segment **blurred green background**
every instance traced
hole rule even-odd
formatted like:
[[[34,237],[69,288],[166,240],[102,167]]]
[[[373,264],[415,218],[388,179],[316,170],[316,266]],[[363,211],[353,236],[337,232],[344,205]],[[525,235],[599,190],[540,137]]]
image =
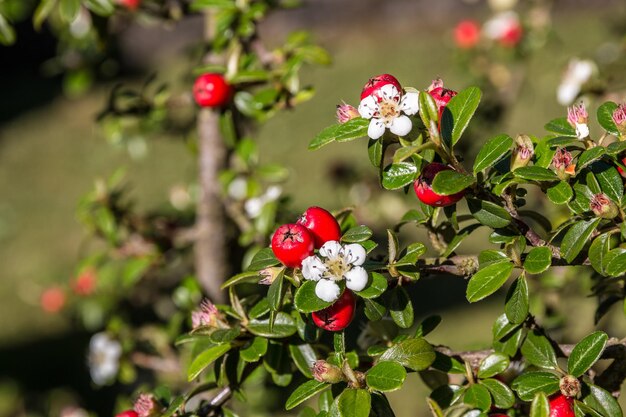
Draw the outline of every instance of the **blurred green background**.
[[[87,94],[70,98],[62,93],[60,78],[45,79],[40,72],[41,61],[16,52],[51,42],[45,34],[33,35],[26,24],[18,29],[25,34],[11,51],[2,50],[0,141],[0,417],[15,394],[15,387],[39,391],[58,385],[76,386],[79,380],[85,393],[90,391],[83,348],[88,336],[75,333],[70,318],[42,313],[38,299],[44,287],[66,283],[74,276],[76,263],[92,244],[74,216],[79,198],[92,188],[95,177],[108,178],[119,166],[125,167],[137,207],[150,208],[166,203],[171,187],[193,180],[196,174],[193,157],[178,137],[151,138],[143,156],[131,158],[125,147],[108,145],[94,121],[114,82],[97,83]],[[360,188],[337,185],[334,177],[352,175],[362,180],[372,178],[364,141],[333,145],[311,153],[306,146],[319,130],[334,122],[335,105],[342,100],[357,106],[360,88],[372,74],[393,73],[404,85],[425,89],[434,77],[442,77],[449,88],[460,89],[468,86],[467,74],[461,69],[451,39],[451,30],[459,19],[470,16],[480,19],[487,15],[485,3],[387,1],[356,1],[348,2],[310,1],[304,10],[277,13],[263,27],[264,36],[277,43],[290,29],[310,29],[319,43],[329,49],[335,61],[330,68],[304,70],[304,82],[315,85],[318,94],[311,101],[273,119],[261,128],[259,139],[263,161],[284,163],[292,173],[284,188],[293,197],[292,207],[296,212],[314,204],[334,209],[359,202],[368,189],[366,180]],[[565,108],[556,103],[556,87],[570,56],[597,58],[600,48],[618,40],[614,31],[624,8],[621,1],[584,1],[556,2],[553,11],[553,32],[544,47],[526,60],[527,76],[517,102],[489,132],[542,134],[545,121],[565,115]],[[503,293],[475,306],[464,302],[464,282],[443,278],[445,286],[426,280],[416,286],[417,308],[420,317],[435,313],[443,315],[443,322],[429,340],[461,349],[482,348],[490,342],[491,323],[501,312]],[[152,71],[179,88],[187,67],[184,46],[197,40],[201,33],[200,21],[189,21],[172,30],[132,25],[121,34],[120,45],[128,69],[123,82],[139,84]],[[385,192],[377,202],[357,207],[357,218],[381,232],[415,202],[412,193]],[[565,314],[578,318],[567,337],[578,338],[593,327],[594,300],[572,290],[572,299],[562,307]],[[415,416],[415,409],[425,410],[424,387],[413,374],[407,388],[390,396],[398,407],[398,417]],[[617,308],[599,324],[624,333],[624,314]],[[429,291],[448,291],[449,304],[433,305]],[[61,378],[63,359],[74,358],[76,369]],[[469,167],[481,143],[474,143],[465,159]],[[478,238],[463,244],[460,252],[470,252]],[[162,42],[158,53],[139,52],[153,49],[155,42]],[[105,388],[101,400],[112,398]],[[576,284],[585,290],[589,283]],[[23,352],[34,352],[30,358]]]

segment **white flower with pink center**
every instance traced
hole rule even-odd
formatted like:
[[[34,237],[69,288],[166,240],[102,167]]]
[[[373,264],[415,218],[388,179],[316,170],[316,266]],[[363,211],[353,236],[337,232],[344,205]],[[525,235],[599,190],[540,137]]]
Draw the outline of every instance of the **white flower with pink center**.
[[[574,105],[568,108],[568,115],[567,119],[570,125],[575,128],[576,136],[580,140],[584,139],[589,136],[588,118],[588,114],[585,106],[583,102],[581,102],[577,105]]]
[[[418,92],[408,92],[403,94],[397,87],[391,84],[386,84],[377,91],[361,100],[358,109],[359,114],[366,119],[371,119],[368,129],[368,136],[373,139],[377,139],[382,136],[387,128],[393,133],[399,136],[405,136],[412,130],[412,121],[408,116],[416,114],[419,110]]]

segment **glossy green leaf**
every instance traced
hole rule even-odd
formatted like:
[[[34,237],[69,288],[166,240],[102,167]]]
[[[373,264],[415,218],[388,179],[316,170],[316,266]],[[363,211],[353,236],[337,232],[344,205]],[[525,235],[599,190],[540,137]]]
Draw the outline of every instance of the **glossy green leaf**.
[[[527,166],[525,167],[517,168],[513,173],[515,177],[520,178],[531,181],[536,181],[540,182],[547,181],[558,181],[558,178],[554,172],[546,168],[541,167],[537,166]]]
[[[310,344],[304,343],[297,345],[289,345],[289,351],[292,358],[296,366],[305,377],[309,378],[313,378],[311,368],[313,364],[317,359],[316,353]]]
[[[394,345],[383,353],[380,358],[381,361],[396,361],[403,366],[416,371],[427,369],[432,364],[435,359],[435,353],[434,349],[427,341],[422,338],[416,338],[414,339],[406,339],[399,343]]]
[[[369,388],[375,390],[385,392],[394,391],[402,387],[407,375],[405,368],[400,363],[389,361],[380,361],[366,372],[366,382]]]
[[[477,156],[473,168],[473,172],[477,173],[487,168],[492,167],[500,160],[505,157],[508,152],[510,151],[514,141],[511,137],[505,134],[501,134],[491,139],[482,147]]]
[[[198,377],[202,371],[203,371],[211,364],[231,349],[231,346],[228,344],[213,346],[205,350],[196,357],[190,365],[188,369],[188,381],[191,381]]]
[[[532,402],[530,412],[530,417],[550,417],[550,409],[548,399],[544,392],[539,392],[535,394]]]
[[[536,274],[546,271],[551,265],[552,261],[552,252],[550,248],[546,247],[535,247],[530,250],[525,259],[523,265],[524,269],[529,273]]]
[[[212,343],[219,344],[229,343],[238,337],[241,333],[241,329],[237,324],[235,327],[223,329],[216,329],[211,332],[209,336],[209,339]]]
[[[321,310],[330,306],[332,303],[321,300],[315,293],[315,289],[317,282],[308,280],[303,282],[301,286],[296,291],[294,297],[294,305],[297,310],[303,313],[309,313]]]
[[[390,315],[395,323],[402,328],[408,328],[413,325],[414,313],[412,303],[406,291],[403,287],[396,287],[391,291],[388,306]]]
[[[398,162],[390,165],[385,168],[382,173],[382,179],[381,183],[384,188],[390,190],[398,189],[413,183],[418,173],[417,167],[413,163],[407,162]]]
[[[419,106],[420,110],[419,114],[425,127],[431,126],[431,122],[437,122],[439,118],[438,108],[434,99],[428,92],[424,91],[419,91]]]
[[[580,377],[600,358],[608,340],[607,334],[601,331],[597,331],[583,338],[573,349],[568,360],[568,373],[576,377]]]
[[[335,133],[335,140],[338,142],[344,142],[353,140],[367,136],[368,127],[370,123],[370,121],[361,117],[357,117],[337,126]]]
[[[255,362],[259,360],[267,351],[268,343],[268,339],[261,337],[255,337],[245,345],[240,351],[240,355],[241,359],[247,362]]]
[[[612,102],[605,102],[598,108],[597,113],[597,118],[600,125],[609,133],[616,136],[619,136],[619,131],[612,117],[613,113],[618,107],[616,103]]]
[[[497,375],[505,371],[508,367],[510,362],[508,356],[498,352],[496,352],[489,355],[482,360],[479,365],[478,374],[477,374],[479,378],[489,378],[493,376]]]
[[[599,412],[603,417],[622,417],[623,415],[621,408],[615,397],[605,390],[597,386],[589,384],[588,386],[589,390],[589,395],[585,396],[583,400],[584,403],[593,409]]]
[[[605,273],[611,276],[618,276],[623,275],[626,271],[626,250],[623,248],[617,248],[610,251],[606,254],[604,267]]]
[[[535,330],[529,332],[521,348],[521,351],[526,361],[533,365],[543,368],[550,369],[556,369],[557,365],[556,354],[550,342],[546,337]]]
[[[601,220],[600,218],[597,218],[585,221],[583,220],[578,222],[571,226],[563,238],[561,245],[561,254],[568,262],[572,262],[581,251],[587,242],[589,238]]]
[[[571,187],[566,181],[561,181],[546,189],[546,194],[549,200],[555,204],[564,204],[568,202],[572,199],[574,195],[573,191]]]
[[[308,399],[330,387],[330,385],[325,383],[319,382],[315,380],[309,380],[301,385],[293,391],[286,401],[285,408],[286,410],[290,410],[299,405]]]
[[[371,398],[371,412],[370,417],[395,417],[394,413],[389,402],[384,394],[376,393],[372,393]]]
[[[284,268],[276,277],[270,286],[268,290],[267,296],[270,308],[273,311],[278,311],[282,304],[282,300],[286,290],[286,287],[284,287]]]
[[[579,172],[586,167],[599,159],[606,153],[606,149],[601,146],[597,146],[586,150],[579,155],[578,160],[576,164],[576,172]]]
[[[605,194],[615,202],[619,202],[624,194],[624,188],[621,176],[615,167],[602,161],[600,161],[593,164],[591,168],[602,190]]]
[[[489,410],[491,406],[491,396],[489,390],[485,386],[478,384],[472,384],[466,389],[463,399],[464,403],[481,410],[485,412]]]
[[[386,278],[382,274],[375,272],[371,272],[368,285],[361,291],[355,291],[356,294],[363,298],[376,298],[383,294],[388,287],[388,283]]]
[[[438,194],[445,195],[450,195],[455,194],[465,189],[475,183],[476,179],[472,176],[463,174],[453,170],[445,170],[436,174],[432,184],[433,191]]]
[[[283,312],[278,312],[271,331],[268,319],[262,320],[251,320],[247,327],[251,333],[257,336],[272,338],[284,338],[293,335],[298,330],[292,317]]]
[[[416,329],[415,337],[425,337],[431,332],[440,324],[442,320],[441,316],[437,315],[433,315],[427,317],[419,323]]]
[[[341,242],[354,243],[362,242],[370,238],[374,233],[366,226],[357,226],[350,229],[341,237]]]
[[[559,390],[559,378],[554,374],[547,372],[526,372],[517,377],[511,384],[511,388],[517,392],[520,399],[524,401],[531,401],[538,392],[542,392],[549,396],[558,390]]]
[[[272,266],[279,264],[279,262],[274,255],[271,248],[263,248],[256,253],[253,258],[247,270],[252,270],[256,271]]]
[[[496,407],[503,409],[507,409],[513,406],[515,402],[515,396],[511,389],[507,385],[496,379],[488,378],[490,379],[484,379],[480,381],[480,384],[484,386],[488,389],[491,394],[494,403]]]
[[[479,199],[467,198],[468,207],[472,215],[482,224],[494,228],[503,228],[510,224],[511,220],[511,217],[507,211],[502,207],[494,203]]]
[[[337,406],[340,417],[368,417],[371,409],[371,395],[367,390],[361,389],[353,389],[347,388],[339,396],[337,400]]]
[[[368,143],[368,156],[371,163],[374,167],[379,168],[381,165],[383,157],[383,139],[381,138],[376,140],[370,139]]]
[[[231,286],[243,283],[256,283],[260,280],[260,276],[257,270],[250,271],[246,271],[236,275],[230,278],[220,286],[221,289],[225,289]]]
[[[506,297],[505,308],[505,313],[510,322],[514,324],[520,324],[524,322],[528,315],[529,309],[529,296],[528,285],[525,276],[522,274],[510,287]]]
[[[468,301],[473,302],[479,301],[492,294],[502,287],[509,277],[513,269],[514,265],[508,261],[499,262],[491,264],[481,269],[475,274],[471,278],[468,284],[466,292],[466,297]]]
[[[324,146],[335,141],[336,135],[336,131],[339,125],[335,124],[328,127],[324,129],[309,143],[308,148],[310,150],[315,150],[319,149]]]
[[[444,142],[451,148],[456,144],[467,127],[480,102],[482,94],[480,90],[476,87],[470,87],[461,91],[451,99],[444,109],[441,119],[441,132]]]
[[[576,137],[576,132],[574,127],[569,124],[566,117],[555,119],[547,123],[544,127],[547,131],[557,134],[561,136],[572,137]]]
[[[590,262],[592,266],[598,273],[603,274],[605,273],[605,267],[604,263],[607,255],[610,250],[610,241],[611,235],[607,232],[596,237],[593,241],[589,249],[588,253]]]

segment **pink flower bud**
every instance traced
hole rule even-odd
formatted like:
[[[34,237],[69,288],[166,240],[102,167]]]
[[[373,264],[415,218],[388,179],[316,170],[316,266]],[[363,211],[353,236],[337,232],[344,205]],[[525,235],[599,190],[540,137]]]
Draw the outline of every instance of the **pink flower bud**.
[[[340,105],[337,105],[337,112],[336,114],[338,122],[342,124],[350,120],[360,116],[358,110],[353,106],[344,102]]]
[[[567,119],[570,125],[576,129],[576,135],[578,139],[583,139],[589,136],[589,129],[587,124],[588,120],[588,114],[585,106],[583,102],[581,102],[577,105],[574,105],[568,108],[568,114]]]
[[[529,136],[525,135],[518,135],[515,141],[516,145],[512,152],[511,165],[511,171],[521,167],[527,166],[531,159],[534,154],[534,147],[532,142]]]
[[[626,103],[621,103],[612,114],[612,118],[618,129],[621,135],[626,134]]]
[[[158,403],[156,399],[152,394],[142,393],[135,401],[133,408],[139,417],[153,417],[160,414],[162,407]]]
[[[572,164],[573,158],[571,154],[567,149],[563,148],[558,148],[552,160],[552,164],[555,169],[557,176],[562,180],[567,180],[570,176],[574,174],[576,165]]]
[[[618,215],[618,209],[616,205],[605,193],[600,193],[593,196],[590,203],[590,207],[596,216],[607,219],[612,219]]]
[[[329,383],[333,384],[345,380],[344,376],[341,370],[336,366],[331,364],[324,360],[317,360],[312,367],[313,378],[319,382]]]
[[[271,285],[274,281],[280,272],[280,271],[284,269],[280,267],[269,267],[259,271],[259,275],[263,278],[259,281],[259,284],[264,285]]]
[[[192,312],[192,328],[196,329],[200,327],[214,327],[212,328],[222,327],[225,323],[223,315],[219,311],[213,303],[209,299],[204,299],[201,303],[199,309]]]

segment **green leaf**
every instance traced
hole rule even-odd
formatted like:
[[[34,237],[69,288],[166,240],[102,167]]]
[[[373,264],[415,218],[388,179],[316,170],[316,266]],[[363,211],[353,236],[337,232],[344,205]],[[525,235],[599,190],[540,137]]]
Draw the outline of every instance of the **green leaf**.
[[[525,258],[523,266],[526,271],[532,274],[538,274],[545,271],[551,266],[552,258],[552,252],[550,248],[546,247],[533,247],[529,252]]]
[[[420,110],[419,114],[425,127],[429,127],[431,125],[431,121],[435,122],[435,127],[439,117],[438,108],[434,99],[428,92],[424,91],[419,91],[419,106]]]
[[[270,331],[269,319],[263,320],[251,320],[247,327],[250,332],[255,335],[270,338],[282,338],[290,336],[297,332],[297,328],[292,317],[283,312],[278,312],[275,319],[272,329]]]
[[[201,11],[205,8],[235,8],[235,0],[194,0],[190,8],[194,11]]]
[[[466,297],[468,301],[473,302],[479,301],[492,294],[498,290],[508,279],[513,269],[514,265],[508,261],[504,261],[491,264],[482,269],[472,276],[468,284],[466,292]]]
[[[620,276],[626,272],[626,249],[622,248],[617,248],[608,252],[606,255],[605,266],[604,264],[605,273],[611,276]]]
[[[105,17],[109,16],[114,12],[115,8],[111,0],[85,0],[84,2],[87,8],[94,12],[94,13]]]
[[[608,336],[603,331],[597,331],[583,338],[573,349],[568,360],[568,373],[576,377],[580,377],[600,358],[608,340]]]
[[[248,268],[249,271],[252,270],[256,271],[272,266],[279,264],[279,262],[274,255],[271,248],[263,248],[256,253],[253,258]]]
[[[241,333],[241,329],[238,325],[232,328],[222,329],[215,329],[210,333],[209,338],[212,343],[219,344],[229,343],[238,337]]]
[[[600,158],[606,153],[606,149],[601,146],[597,146],[586,150],[579,155],[578,160],[576,164],[576,172],[579,172],[586,167]]]
[[[527,334],[527,336],[521,348],[521,351],[527,361],[531,364],[542,368],[553,369],[557,369],[557,364],[556,355],[552,346],[547,338],[539,333],[535,329]]]
[[[80,9],[81,3],[80,5],[80,0],[60,0],[59,12],[61,17],[65,23],[69,23],[73,22],[78,15]]]
[[[335,131],[335,140],[338,142],[345,142],[354,140],[363,137],[367,136],[367,133],[370,122],[369,120],[359,117],[358,117],[339,125]]]
[[[57,0],[41,0],[35,11],[33,15],[33,24],[36,30],[40,30],[43,23],[48,17],[53,10],[57,3]]]
[[[493,343],[494,350],[501,352],[511,357],[517,355],[518,350],[522,343],[525,333],[522,328],[518,326],[512,333],[506,336],[500,340],[494,340]]]
[[[396,287],[390,292],[389,312],[394,322],[401,328],[408,328],[412,326],[414,318],[414,312],[412,304],[407,292],[403,287]]]
[[[308,399],[330,387],[330,385],[325,383],[319,382],[315,380],[309,380],[301,385],[293,391],[286,401],[285,408],[286,410],[290,410],[299,405]]]
[[[546,194],[549,200],[555,204],[564,204],[568,202],[572,199],[574,194],[572,188],[566,181],[561,181],[550,187],[547,189]]]
[[[220,286],[221,289],[225,289],[231,286],[243,283],[257,283],[260,278],[258,271],[245,271],[230,278]]]
[[[604,264],[606,256],[610,250],[610,243],[611,237],[610,233],[604,233],[594,239],[589,249],[588,253],[589,259],[593,268],[600,274],[604,274],[605,272]]]
[[[581,251],[587,242],[589,238],[601,220],[600,217],[585,221],[580,221],[571,226],[563,238],[561,245],[561,254],[566,261],[571,263]]]
[[[549,169],[537,166],[528,166],[524,167],[518,168],[512,172],[516,177],[531,181],[557,181],[559,180],[555,173]]]
[[[612,102],[605,102],[598,108],[597,113],[597,118],[600,125],[609,133],[615,136],[619,136],[619,131],[612,117],[613,113],[618,107],[616,103]]]
[[[381,355],[380,360],[383,361],[396,361],[403,366],[416,371],[420,371],[426,369],[432,364],[435,359],[435,352],[432,346],[423,338],[417,338],[413,339],[406,339],[388,349]]]
[[[441,322],[442,320],[441,316],[437,315],[433,315],[427,317],[423,320],[419,324],[416,329],[415,336],[413,337],[424,337],[434,330]]]
[[[268,343],[268,339],[261,337],[254,337],[247,345],[240,350],[240,355],[241,359],[247,362],[255,362],[259,360],[267,351]]]
[[[371,396],[369,392],[363,389],[351,389],[347,388],[339,396],[337,400],[337,406],[340,417],[368,417],[371,409]]]
[[[508,367],[510,362],[508,356],[501,353],[495,352],[486,357],[480,362],[478,372],[478,377],[482,379],[483,378],[489,378],[495,375],[497,375],[505,371]]]
[[[371,408],[372,408],[371,412],[370,417],[396,417],[387,399],[384,394],[372,393],[371,400]]]
[[[9,23],[5,17],[0,13],[0,42],[4,45],[11,45],[15,42],[16,38],[16,34],[14,29]]]
[[[385,305],[381,303],[376,300],[368,299],[364,299],[364,312],[367,318],[371,321],[377,321],[382,319],[386,313],[387,309]]]
[[[549,417],[550,409],[548,399],[544,392],[539,392],[535,394],[531,406],[530,417]]]
[[[450,195],[455,194],[465,189],[476,182],[476,180],[473,176],[460,173],[454,170],[444,170],[446,171],[441,171],[436,174],[432,184],[433,191],[438,194],[445,195]]]
[[[510,322],[514,324],[519,324],[523,323],[528,315],[529,309],[529,300],[528,285],[526,279],[523,274],[522,274],[510,287],[506,297],[505,312]]]
[[[623,415],[621,408],[615,398],[607,391],[597,386],[589,384],[588,386],[589,390],[589,395],[585,396],[583,400],[584,403],[601,414],[605,417],[622,417]]]
[[[283,284],[284,282],[284,268],[276,277],[270,286],[268,290],[267,296],[269,304],[271,311],[278,311],[282,304],[282,300],[286,289]]]
[[[482,93],[477,87],[470,87],[458,93],[458,94],[451,99],[444,109],[441,120],[441,132],[445,143],[451,148],[456,144],[469,124],[470,121],[479,105]]]
[[[490,393],[488,389],[482,385],[478,384],[474,384],[469,386],[465,392],[463,400],[465,404],[478,408],[483,411],[488,411],[491,406],[491,398]]]
[[[591,168],[600,185],[602,191],[615,202],[620,202],[624,194],[624,188],[621,176],[615,167],[604,162],[600,161],[593,164]]]
[[[487,388],[491,394],[494,403],[496,407],[503,409],[507,409],[513,406],[515,402],[515,398],[514,394],[508,386],[498,380],[489,378],[491,379],[482,379],[479,383]]]
[[[617,141],[619,142],[614,142],[610,144],[606,147],[607,154],[611,155],[612,156],[616,156],[620,154],[625,151],[626,151],[626,141]]]
[[[310,344],[304,343],[305,344],[293,345],[289,345],[289,351],[292,357],[293,361],[297,367],[304,376],[308,378],[313,378],[311,368],[313,364],[317,359],[316,353]]]
[[[570,137],[576,137],[576,132],[574,127],[569,124],[566,117],[555,119],[547,123],[544,127],[547,131],[563,136]]]
[[[267,71],[259,70],[243,70],[238,72],[229,80],[231,84],[235,84],[255,82],[260,82],[265,81],[269,79],[269,74]]]
[[[525,401],[531,401],[534,397],[536,393],[541,392],[550,395],[559,389],[559,378],[554,374],[547,372],[526,372],[517,377],[512,383],[511,386],[518,394],[519,398]]]
[[[370,139],[368,143],[368,156],[371,163],[374,167],[379,168],[381,165],[383,157],[383,139],[381,138],[376,140]]]
[[[510,151],[513,144],[513,140],[509,135],[503,134],[490,139],[481,149],[478,154],[474,163],[473,170],[475,174],[487,168],[492,167],[499,161],[506,156],[507,152]]]
[[[224,344],[222,345],[212,346],[201,353],[196,357],[190,365],[188,369],[188,381],[194,380],[203,371],[211,364],[216,360],[222,356],[232,348],[229,344]]]
[[[381,183],[384,188],[390,190],[398,189],[410,184],[413,183],[418,173],[417,168],[414,163],[406,162],[398,162],[400,163],[395,163],[388,166],[383,170]]]
[[[369,239],[374,233],[366,226],[360,226],[354,227],[350,229],[341,237],[341,242],[354,243],[362,242]]]
[[[315,288],[318,282],[307,280],[297,289],[294,298],[294,305],[297,310],[303,313],[309,313],[321,310],[330,306],[333,302],[326,302],[320,299],[315,293]]]
[[[316,150],[330,143],[335,141],[336,135],[336,131],[340,125],[333,125],[324,129],[309,143],[308,148],[310,150]]]
[[[407,375],[405,368],[397,362],[387,361],[381,361],[372,367],[366,374],[366,382],[369,388],[375,390],[385,392],[394,391],[402,387]]]
[[[511,217],[507,211],[502,207],[494,203],[483,200],[467,198],[468,207],[473,216],[482,224],[494,228],[503,228],[509,225],[511,221]]]
[[[356,294],[363,298],[376,298],[383,294],[387,288],[388,285],[387,280],[384,276],[376,272],[372,272],[370,275],[370,281],[368,285],[361,291],[355,291]]]

